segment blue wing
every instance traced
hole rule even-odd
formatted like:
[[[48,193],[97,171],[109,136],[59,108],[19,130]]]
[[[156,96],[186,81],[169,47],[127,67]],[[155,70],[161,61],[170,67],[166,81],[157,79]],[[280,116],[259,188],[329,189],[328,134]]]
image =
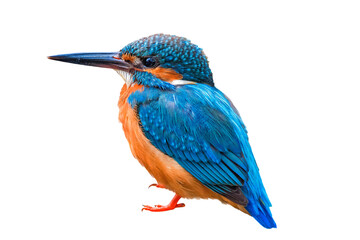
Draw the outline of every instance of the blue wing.
[[[246,129],[237,111],[223,93],[213,87],[201,84],[178,86],[175,91],[163,91],[152,88],[146,89],[141,93],[135,93],[129,97],[129,102],[136,105],[140,121],[145,135],[159,150],[173,158],[186,170],[207,187],[236,203],[246,206],[247,210],[263,225],[274,225],[269,208],[271,204],[264,189],[255,160],[250,147]],[[265,219],[257,219],[256,214]],[[269,217],[272,221],[266,222]]]

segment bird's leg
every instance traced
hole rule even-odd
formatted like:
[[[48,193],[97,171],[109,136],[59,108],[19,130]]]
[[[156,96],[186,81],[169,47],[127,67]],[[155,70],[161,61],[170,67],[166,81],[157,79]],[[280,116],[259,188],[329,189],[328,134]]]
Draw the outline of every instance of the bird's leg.
[[[160,188],[165,188],[165,186],[157,183],[156,183],[149,185],[148,189],[149,188],[155,186],[155,187]]]
[[[183,203],[178,203],[178,202],[180,199],[182,197],[176,194],[175,195],[168,205],[162,206],[164,205],[155,205],[154,207],[146,205],[143,205],[142,211],[145,210],[151,211],[154,212],[160,212],[165,211],[172,210],[179,207],[185,207],[185,204]]]

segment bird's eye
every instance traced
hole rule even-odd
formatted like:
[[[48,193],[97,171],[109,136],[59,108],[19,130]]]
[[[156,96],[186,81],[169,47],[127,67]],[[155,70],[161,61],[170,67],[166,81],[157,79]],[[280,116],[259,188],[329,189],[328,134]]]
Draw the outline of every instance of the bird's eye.
[[[144,66],[149,67],[155,67],[157,63],[156,59],[152,57],[147,57],[142,60],[142,61],[144,65]]]

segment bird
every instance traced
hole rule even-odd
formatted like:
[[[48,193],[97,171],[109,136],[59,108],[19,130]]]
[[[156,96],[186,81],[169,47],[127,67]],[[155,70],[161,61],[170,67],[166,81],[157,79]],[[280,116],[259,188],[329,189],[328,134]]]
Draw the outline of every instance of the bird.
[[[203,50],[186,38],[167,34],[155,34],[132,42],[116,52],[78,53],[56,55],[47,57],[54,60],[77,64],[114,69],[125,81],[120,93],[118,104],[119,110],[119,119],[133,155],[158,182],[148,186],[168,189],[176,194],[168,205],[143,206],[142,211],[161,212],[183,207],[184,203],[178,203],[181,198],[192,199],[216,199],[237,209],[251,216],[266,228],[277,228],[270,209],[271,204],[263,184],[249,141],[247,130],[238,111],[230,99],[215,86],[208,59]]]

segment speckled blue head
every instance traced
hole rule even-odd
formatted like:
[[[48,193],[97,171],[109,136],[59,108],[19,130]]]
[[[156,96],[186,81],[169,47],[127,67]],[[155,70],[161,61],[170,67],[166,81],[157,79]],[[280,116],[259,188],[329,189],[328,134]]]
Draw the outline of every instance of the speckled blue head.
[[[129,44],[120,50],[120,54],[132,56],[139,58],[142,61],[147,60],[148,57],[152,57],[151,61],[155,61],[154,64],[157,64],[160,68],[171,69],[182,75],[182,79],[207,84],[211,86],[214,86],[211,69],[210,70],[207,58],[202,49],[185,38],[172,35],[156,34],[135,41]]]

